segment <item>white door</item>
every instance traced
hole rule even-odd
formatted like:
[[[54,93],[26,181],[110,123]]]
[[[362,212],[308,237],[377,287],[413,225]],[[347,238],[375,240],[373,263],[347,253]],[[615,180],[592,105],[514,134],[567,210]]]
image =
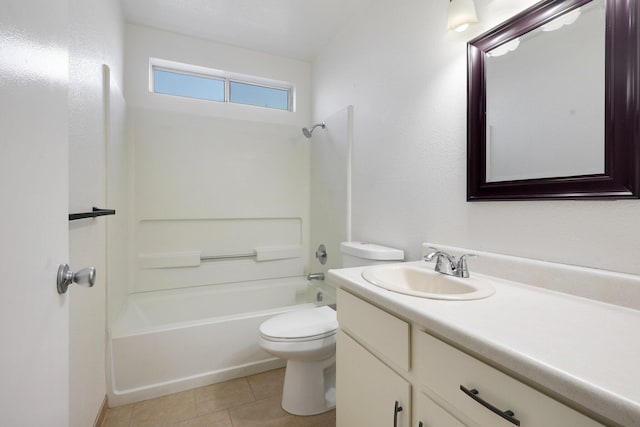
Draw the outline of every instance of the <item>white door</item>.
[[[66,295],[58,295],[55,278],[59,264],[68,261],[68,152],[67,83],[68,69],[66,24],[68,13],[66,0],[1,0],[0,5],[0,271],[0,419],[1,426],[67,426],[69,422],[68,308]]]
[[[411,410],[410,405],[411,387],[409,383],[345,333],[339,329],[337,336],[336,361],[337,376],[336,393],[337,391],[336,423],[337,427],[388,427],[392,426],[409,427]]]
[[[414,395],[413,415],[414,421],[411,427],[465,427],[463,424],[421,392],[417,391]]]

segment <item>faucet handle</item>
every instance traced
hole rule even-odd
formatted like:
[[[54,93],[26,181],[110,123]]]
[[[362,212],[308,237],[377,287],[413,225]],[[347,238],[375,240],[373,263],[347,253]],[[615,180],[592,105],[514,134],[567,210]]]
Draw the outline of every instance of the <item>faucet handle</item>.
[[[435,268],[435,271],[440,272],[442,271],[442,260],[441,256],[443,253],[436,248],[434,247],[428,247],[428,249],[433,250],[423,257],[423,258],[425,262],[433,262],[434,257],[436,262]]]
[[[426,248],[432,251],[422,257],[427,262],[432,262],[433,258],[439,251],[437,248],[429,246],[429,247]]]
[[[467,261],[467,258],[478,258],[479,256],[480,255],[469,253],[468,254],[464,254],[459,257],[457,265],[456,270],[459,271],[458,275],[463,278],[467,278],[469,277],[469,273]]]

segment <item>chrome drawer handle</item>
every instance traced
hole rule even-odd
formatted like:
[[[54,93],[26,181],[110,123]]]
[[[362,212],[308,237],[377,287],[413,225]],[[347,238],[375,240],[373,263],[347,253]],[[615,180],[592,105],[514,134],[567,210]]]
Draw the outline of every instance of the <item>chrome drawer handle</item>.
[[[468,389],[462,385],[460,385],[460,390],[461,390],[475,401],[479,403],[486,408],[503,418],[517,426],[520,426],[520,421],[514,417],[514,412],[510,410],[504,411],[501,410],[496,407],[478,396],[479,392],[477,389]]]
[[[403,411],[403,408],[400,406],[398,401],[395,401],[394,412],[394,427],[397,427],[398,419],[398,413]]]

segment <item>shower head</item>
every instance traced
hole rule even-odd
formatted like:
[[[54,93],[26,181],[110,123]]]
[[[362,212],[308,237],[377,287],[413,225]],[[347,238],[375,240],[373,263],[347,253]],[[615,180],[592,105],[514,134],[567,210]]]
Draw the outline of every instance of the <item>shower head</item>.
[[[314,126],[310,128],[304,127],[302,130],[303,133],[306,138],[311,138],[313,132],[316,127],[320,127],[324,129],[325,127],[325,123],[323,122],[321,123],[315,124]]]

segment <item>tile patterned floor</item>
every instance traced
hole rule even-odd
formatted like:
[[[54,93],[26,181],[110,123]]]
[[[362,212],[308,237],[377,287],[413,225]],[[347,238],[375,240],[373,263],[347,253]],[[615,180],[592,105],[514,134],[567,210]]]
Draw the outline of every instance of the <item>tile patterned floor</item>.
[[[294,416],[284,411],[280,406],[284,376],[284,368],[170,395],[129,405],[109,409],[103,427],[335,427],[335,410],[320,415],[305,417]]]

